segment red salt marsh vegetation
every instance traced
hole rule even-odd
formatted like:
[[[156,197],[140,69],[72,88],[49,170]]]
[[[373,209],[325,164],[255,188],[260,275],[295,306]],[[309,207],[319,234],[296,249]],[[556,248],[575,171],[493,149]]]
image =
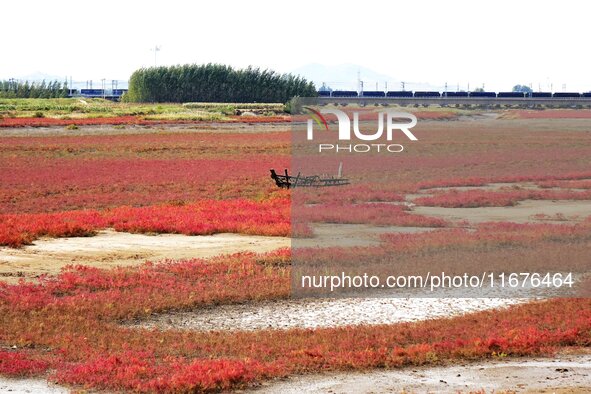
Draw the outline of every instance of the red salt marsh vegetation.
[[[503,206],[515,206],[519,201],[528,200],[591,200],[591,191],[551,190],[520,190],[502,189],[498,191],[482,190],[477,190],[438,192],[431,196],[417,198],[412,201],[416,204],[426,206],[437,206],[451,208],[459,208]]]
[[[131,329],[117,324],[123,319],[138,319],[159,311],[287,297],[289,293],[289,254],[285,251],[263,256],[244,254],[210,260],[170,261],[127,269],[102,270],[79,267],[67,270],[55,278],[48,278],[38,284],[0,285],[0,339],[9,349],[0,351],[0,373],[11,376],[34,376],[48,372],[50,381],[91,389],[155,391],[209,391],[243,387],[265,379],[306,372],[350,370],[432,364],[488,358],[498,355],[551,355],[561,348],[580,349],[591,345],[591,304],[586,299],[559,299],[511,307],[505,310],[481,312],[454,318],[380,326],[363,326],[322,329],[262,330],[251,332],[192,332],[188,331]]]
[[[591,302],[587,299],[553,299],[444,319],[376,326],[350,326],[314,329],[197,332],[177,329],[151,330],[124,325],[160,313],[289,298],[292,269],[289,249],[263,255],[248,253],[204,259],[168,260],[107,269],[73,266],[56,275],[10,285],[0,282],[0,374],[13,377],[41,376],[69,387],[94,390],[157,392],[192,392],[236,389],[295,374],[332,371],[362,371],[420,365],[440,365],[509,356],[551,356],[561,351],[586,352],[591,344]],[[112,130],[106,135],[0,137],[0,244],[21,248],[41,237],[88,236],[108,227],[123,232],[201,234],[232,232],[252,234],[314,236],[312,227],[290,221],[292,192],[277,189],[269,176],[269,168],[290,168],[290,137],[288,132],[242,133],[191,132],[125,135]],[[379,226],[439,227],[434,231],[382,235],[380,248],[367,248],[367,256],[379,259],[384,250],[394,251],[407,266],[440,261],[465,270],[469,259],[472,268],[519,260],[532,267],[549,266],[559,258],[568,259],[582,272],[588,263],[589,221],[538,224],[490,223],[475,225],[416,215],[411,204],[470,207],[518,205],[523,199],[588,199],[587,184],[590,179],[591,135],[565,117],[556,123],[561,132],[514,126],[511,120],[428,122],[416,127],[419,140],[402,155],[385,158],[389,171],[378,186],[366,181],[372,166],[344,167],[352,185],[325,191],[311,190],[304,196],[309,210],[301,217],[310,223],[352,223]],[[501,190],[485,187],[494,183],[510,183],[521,189]],[[477,186],[478,190],[446,190],[446,187]],[[539,184],[540,190],[524,189],[523,183]],[[335,258],[313,251],[315,258]]]

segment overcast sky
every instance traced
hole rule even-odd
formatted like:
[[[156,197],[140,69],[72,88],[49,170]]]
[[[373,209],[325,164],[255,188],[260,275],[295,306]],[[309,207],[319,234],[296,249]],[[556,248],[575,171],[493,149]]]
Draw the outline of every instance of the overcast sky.
[[[591,91],[589,38],[590,18],[588,2],[582,1],[526,1],[522,0],[466,1],[352,1],[308,0],[287,2],[254,0],[244,1],[192,1],[166,0],[154,1],[6,0],[1,2],[0,33],[2,47],[0,62],[0,80],[40,72],[52,75],[73,76],[74,80],[127,79],[136,68],[154,65],[154,44],[162,47],[156,58],[159,65],[217,62],[240,67],[251,65],[287,72],[309,63],[335,64],[355,63],[401,80],[443,84],[480,86],[484,83],[487,90],[507,90],[517,83],[533,84],[534,89],[548,90],[550,83],[559,92],[565,83],[569,91]]]

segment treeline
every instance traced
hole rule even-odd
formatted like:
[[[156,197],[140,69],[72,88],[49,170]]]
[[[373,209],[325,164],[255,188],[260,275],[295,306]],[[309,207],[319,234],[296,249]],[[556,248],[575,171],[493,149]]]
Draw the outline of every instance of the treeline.
[[[317,95],[314,84],[300,77],[289,74],[279,74],[270,70],[262,70],[258,68],[235,69],[229,66],[217,64],[208,64],[204,65],[184,65],[165,67],[166,66],[139,69],[133,73],[129,82],[129,90],[124,100],[134,102],[223,102],[246,103],[252,102],[265,103],[284,103],[296,96],[308,97]]]
[[[67,83],[62,83],[58,81],[53,81],[46,83],[45,81],[39,82],[24,82],[12,80],[4,80],[0,82],[0,98],[63,98],[68,97],[68,88]]]

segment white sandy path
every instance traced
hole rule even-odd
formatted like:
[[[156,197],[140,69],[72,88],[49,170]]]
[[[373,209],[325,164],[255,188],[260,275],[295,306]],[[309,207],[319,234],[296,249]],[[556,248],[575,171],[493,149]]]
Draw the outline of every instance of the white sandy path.
[[[332,373],[290,377],[282,381],[268,382],[263,383],[260,388],[247,391],[252,394],[263,394],[280,393],[284,394],[315,393],[372,393],[376,394],[405,392],[414,393],[439,393],[478,392],[483,389],[488,393],[497,392],[538,393],[560,393],[581,394],[591,392],[591,355],[569,356],[563,355],[552,358],[506,359],[487,361],[465,365],[434,367],[411,367],[395,370],[383,370],[363,372]]]
[[[226,305],[186,312],[173,312],[156,315],[150,319],[132,323],[135,327],[200,330],[246,330],[334,327],[348,325],[370,325],[389,324],[455,316],[487,309],[500,308],[528,301],[524,299],[510,298],[343,298],[339,299],[296,299],[273,301],[267,301],[241,305]]]
[[[0,393],[23,394],[63,394],[70,393],[70,390],[64,387],[53,384],[41,379],[16,379],[1,377],[0,375]]]

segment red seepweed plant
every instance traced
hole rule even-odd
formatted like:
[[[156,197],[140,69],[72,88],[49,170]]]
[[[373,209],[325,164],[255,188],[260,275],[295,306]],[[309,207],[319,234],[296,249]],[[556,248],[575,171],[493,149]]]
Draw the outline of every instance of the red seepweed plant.
[[[183,205],[165,205],[142,207],[120,207],[103,211],[90,210],[32,214],[10,214],[0,215],[0,245],[15,247],[25,245],[42,236],[57,237],[88,236],[107,228],[134,233],[175,233],[189,235],[206,235],[227,232],[262,235],[288,236],[290,232],[290,213],[289,200],[284,197],[276,197],[259,202],[244,199],[226,200],[203,200],[195,203]]]
[[[83,267],[71,267],[55,278],[47,278],[37,284],[0,285],[0,343],[6,348],[0,351],[0,373],[9,376],[37,376],[48,373],[51,381],[88,389],[125,390],[148,392],[201,392],[238,388],[267,379],[300,373],[333,370],[364,370],[370,368],[388,368],[490,358],[497,354],[512,356],[549,355],[562,348],[578,348],[591,346],[591,301],[584,299],[557,299],[445,319],[382,326],[355,326],[317,329],[263,330],[251,332],[155,330],[130,328],[119,324],[125,320],[142,318],[158,312],[288,297],[289,291],[289,252],[285,250],[265,255],[246,253],[206,260],[170,261],[138,267],[105,270]]]

